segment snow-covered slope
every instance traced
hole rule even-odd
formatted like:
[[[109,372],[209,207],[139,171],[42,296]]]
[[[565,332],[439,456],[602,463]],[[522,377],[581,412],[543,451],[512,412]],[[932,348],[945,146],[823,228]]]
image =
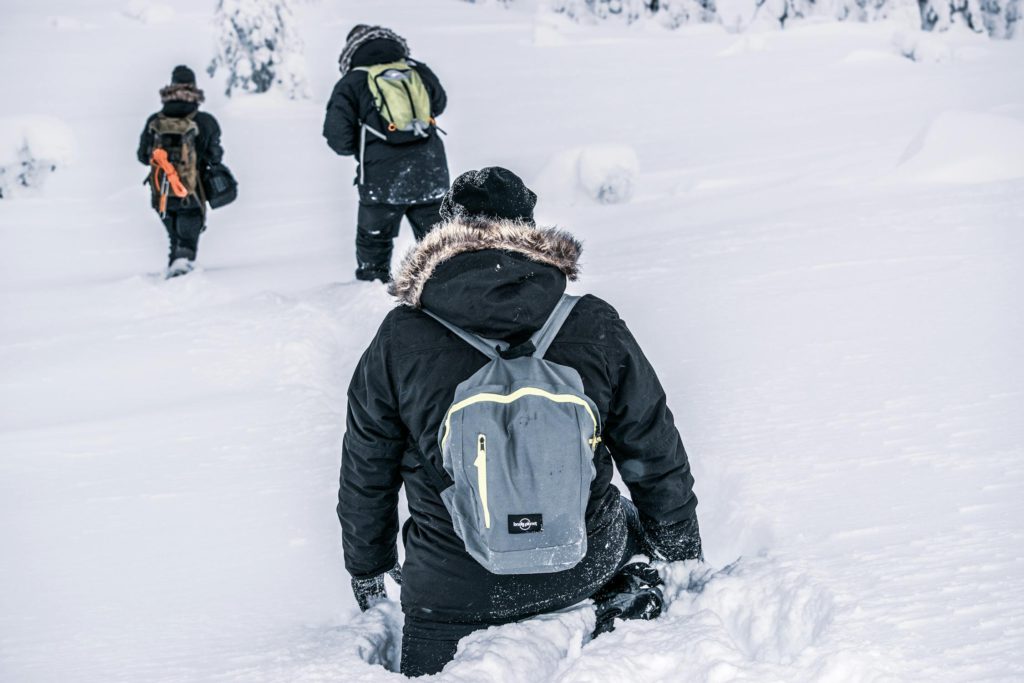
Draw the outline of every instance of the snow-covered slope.
[[[213,2],[184,0],[149,11],[137,2],[5,0],[0,34],[5,75],[0,121],[54,117],[74,134],[74,166],[57,168],[41,191],[0,200],[0,233],[6,254],[0,284],[0,681],[391,681],[402,617],[393,602],[358,615],[343,567],[334,504],[347,381],[357,357],[391,303],[379,286],[353,282],[353,165],[332,156],[320,137],[321,115],[345,32],[354,22],[384,22],[404,34],[450,89],[450,111],[443,118],[453,171],[499,163],[552,187],[539,203],[538,214],[585,239],[584,275],[576,290],[598,293],[618,307],[660,372],[694,465],[708,563],[665,567],[671,603],[665,617],[586,642],[593,617],[586,608],[472,635],[439,681],[1019,680],[1024,677],[1024,466],[1024,308],[1024,181],[1017,152],[1024,118],[1023,44],[943,35],[944,59],[915,63],[899,55],[906,38],[894,25],[807,24],[782,32],[738,37],[713,28],[579,27],[528,11],[441,0],[319,2],[300,5],[312,101],[290,102],[271,95],[226,101],[220,84],[202,78],[242,192],[237,204],[211,214],[197,273],[166,283],[160,276],[166,237],[148,206],[133,148],[172,66],[185,61],[199,72],[213,55]],[[602,204],[589,198],[608,160],[607,149],[633,183],[626,203]]]

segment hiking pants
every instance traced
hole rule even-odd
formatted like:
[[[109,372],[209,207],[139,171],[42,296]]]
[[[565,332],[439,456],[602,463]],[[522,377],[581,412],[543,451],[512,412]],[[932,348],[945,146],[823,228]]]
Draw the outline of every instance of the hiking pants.
[[[471,633],[495,625],[488,623],[451,623],[428,620],[407,615],[405,619],[401,649],[401,674],[410,677],[423,676],[439,672],[454,658],[459,640]],[[628,532],[625,549],[619,564],[620,569],[635,555],[643,552],[643,532],[640,526],[639,514],[632,502],[627,499],[621,499],[627,523]]]
[[[167,231],[170,242],[169,257],[169,264],[178,258],[184,258],[195,261],[200,233],[205,229],[204,222],[204,213],[200,207],[175,210],[168,210],[162,220]]]
[[[380,270],[387,272],[390,268],[394,237],[398,236],[402,217],[406,217],[411,225],[415,238],[418,242],[439,222],[440,201],[428,204],[414,205],[368,204],[360,203],[357,218],[356,253],[359,268],[365,270]]]

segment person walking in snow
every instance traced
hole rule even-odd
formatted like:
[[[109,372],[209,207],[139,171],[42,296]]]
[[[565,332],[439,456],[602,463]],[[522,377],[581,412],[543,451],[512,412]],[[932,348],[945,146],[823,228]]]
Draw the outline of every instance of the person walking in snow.
[[[137,154],[138,162],[152,167],[148,182],[150,186],[153,206],[163,222],[170,241],[168,277],[184,274],[192,269],[197,254],[199,237],[205,228],[206,205],[201,179],[211,166],[221,163],[223,155],[220,139],[221,132],[217,120],[210,114],[198,110],[204,99],[204,92],[197,88],[194,71],[180,64],[172,72],[171,83],[160,90],[162,109],[149,117],[141,134]]]
[[[345,563],[358,604],[363,611],[386,597],[384,577],[388,573],[400,583],[405,622],[401,656],[401,672],[411,676],[435,673],[453,658],[459,639],[476,630],[563,608],[588,598],[596,600],[598,632],[612,629],[613,618],[654,618],[662,605],[657,572],[633,555],[672,561],[702,558],[693,482],[685,450],[655,372],[615,309],[597,296],[566,297],[567,282],[578,278],[581,244],[566,232],[534,224],[535,196],[512,171],[494,167],[462,174],[442,200],[443,221],[407,255],[389,288],[400,304],[388,314],[360,360],[350,384],[337,509],[342,528]],[[398,566],[399,490],[404,484],[410,517],[402,529],[406,564]],[[631,503],[611,483],[614,464],[630,492]]]
[[[384,27],[357,25],[350,32],[339,60],[342,77],[335,86],[327,106],[323,134],[332,150],[343,156],[354,156],[358,164],[356,180],[359,194],[356,235],[357,280],[389,282],[393,239],[397,236],[403,216],[408,219],[416,239],[420,241],[438,220],[440,201],[450,183],[444,146],[435,119],[445,111],[447,96],[438,78],[424,63],[411,60],[408,44],[401,36]]]

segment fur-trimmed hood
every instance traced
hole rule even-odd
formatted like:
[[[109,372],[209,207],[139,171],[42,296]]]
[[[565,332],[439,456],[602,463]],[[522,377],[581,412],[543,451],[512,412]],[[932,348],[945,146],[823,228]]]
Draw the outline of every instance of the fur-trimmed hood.
[[[165,104],[169,102],[183,102],[188,103],[201,104],[205,99],[204,93],[193,84],[171,84],[160,89],[159,93],[161,98],[161,102]]]
[[[485,250],[499,250],[520,254],[538,263],[553,266],[562,272],[569,281],[578,279],[581,243],[567,232],[551,227],[538,227],[517,221],[476,218],[460,218],[436,227],[417,245],[407,253],[388,291],[404,305],[420,308],[423,289],[437,267],[459,254]]]

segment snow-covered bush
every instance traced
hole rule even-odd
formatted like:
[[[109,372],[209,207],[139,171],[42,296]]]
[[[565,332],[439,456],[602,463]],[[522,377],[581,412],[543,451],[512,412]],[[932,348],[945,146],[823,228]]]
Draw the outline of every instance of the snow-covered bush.
[[[1024,122],[1008,116],[972,111],[945,111],[928,123],[908,145],[903,154],[895,174],[899,178],[909,181],[954,184],[968,184],[1003,181],[1024,177]]]
[[[639,172],[639,163],[635,150],[631,147],[620,145],[587,146],[581,150],[578,167],[580,186],[591,199],[603,204],[614,204],[628,202],[633,194]]]
[[[121,14],[126,17],[144,24],[155,24],[168,22],[175,17],[175,11],[172,6],[165,4],[148,0],[132,0],[122,7]]]
[[[602,204],[613,204],[629,202],[633,194],[639,173],[639,164],[635,149],[625,145],[591,145],[567,149],[553,156],[534,182],[536,192],[548,201],[572,204],[590,201]]]
[[[0,198],[9,198],[23,191],[41,188],[50,174],[73,160],[74,142],[70,128],[60,120],[50,117],[0,118]]]
[[[219,0],[216,15],[220,31],[218,51],[207,70],[212,78],[220,67],[227,72],[225,93],[230,97],[235,91],[263,93],[276,88],[292,99],[308,97],[303,41],[298,34],[291,0]]]

